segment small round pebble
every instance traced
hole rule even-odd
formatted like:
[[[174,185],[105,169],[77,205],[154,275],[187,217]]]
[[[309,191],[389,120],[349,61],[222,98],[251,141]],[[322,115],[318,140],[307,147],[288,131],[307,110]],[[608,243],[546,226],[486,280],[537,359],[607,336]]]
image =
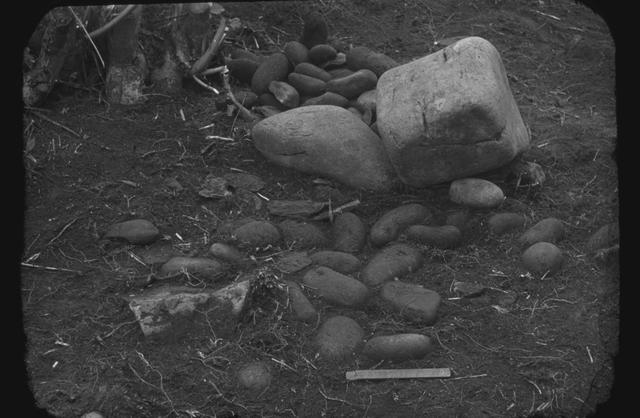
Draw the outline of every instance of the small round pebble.
[[[344,361],[349,359],[361,348],[364,335],[364,331],[356,321],[348,317],[342,316],[333,316],[325,321],[320,327],[314,339],[320,359],[337,362]]]
[[[546,274],[551,275],[557,272],[563,264],[563,255],[561,250],[553,244],[548,242],[538,242],[526,249],[522,256],[522,263],[529,272],[539,274]]]
[[[242,261],[244,257],[242,253],[238,249],[231,245],[223,243],[217,242],[212,244],[209,250],[210,254],[217,258],[233,263],[238,263]]]
[[[271,370],[268,364],[262,361],[257,361],[248,364],[242,367],[237,374],[238,383],[244,388],[253,391],[260,392],[268,388],[272,380],[272,375]]]

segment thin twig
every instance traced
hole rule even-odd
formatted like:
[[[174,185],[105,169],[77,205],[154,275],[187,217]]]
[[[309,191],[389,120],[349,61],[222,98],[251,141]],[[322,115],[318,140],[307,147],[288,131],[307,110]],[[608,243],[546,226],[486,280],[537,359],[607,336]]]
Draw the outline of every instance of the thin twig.
[[[198,84],[207,89],[211,91],[215,94],[217,95],[221,93],[218,90],[199,79],[196,75],[192,75],[192,77]]]
[[[32,268],[41,269],[48,271],[56,271],[69,272],[79,274],[83,273],[81,271],[54,267],[37,265],[29,263],[23,262],[21,262],[21,266],[26,267]]]
[[[226,89],[228,98],[232,101],[237,108],[241,115],[244,119],[250,122],[256,122],[262,119],[250,111],[243,106],[237,99],[233,94],[232,91],[229,80],[229,72],[227,67],[225,65],[225,70],[222,72],[223,76],[223,80],[224,88]]]
[[[332,220],[334,215],[341,213],[347,209],[349,209],[359,205],[361,203],[357,198],[356,200],[346,203],[334,209],[330,209],[326,212],[324,212],[311,219],[314,220],[321,220],[328,219]]]
[[[221,17],[220,23],[216,32],[209,47],[204,53],[192,66],[189,73],[193,76],[202,72],[206,68],[213,58],[217,53],[220,46],[225,36],[226,24],[226,17]]]
[[[355,404],[343,399],[328,396],[323,390],[324,388],[323,386],[322,389],[318,389],[320,394],[327,400],[335,401],[343,403],[359,409],[365,409],[365,408],[359,405]]]
[[[46,246],[49,246],[50,245],[56,240],[74,223],[80,218],[77,217],[65,225],[59,233],[46,244]]]
[[[71,129],[43,115],[38,112],[32,111],[35,115],[46,121],[59,127],[79,138],[81,138],[80,134],[79,134]]]
[[[141,5],[129,5],[113,19],[102,27],[95,30],[88,34],[89,38],[94,38],[99,36],[103,34],[110,29],[119,22],[131,12],[135,8]]]
[[[68,8],[78,24],[84,33],[94,49],[98,57],[99,58],[103,68],[105,67],[105,64],[103,59],[97,47],[93,41],[91,37],[91,34],[89,34],[80,18],[79,18],[70,6],[68,6]]]

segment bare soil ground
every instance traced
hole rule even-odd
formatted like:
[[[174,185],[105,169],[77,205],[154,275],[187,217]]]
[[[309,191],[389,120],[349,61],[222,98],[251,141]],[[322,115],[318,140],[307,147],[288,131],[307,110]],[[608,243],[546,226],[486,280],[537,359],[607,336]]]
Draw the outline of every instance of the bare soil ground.
[[[598,261],[586,255],[585,242],[598,227],[618,219],[618,177],[614,151],[617,141],[614,45],[605,22],[588,8],[570,1],[450,1],[321,0],[309,2],[225,3],[228,14],[251,24],[279,47],[302,32],[301,14],[314,6],[326,16],[332,36],[347,45],[363,45],[387,54],[403,63],[435,51],[434,41],[451,36],[474,35],[489,39],[502,55],[513,93],[533,139],[524,159],[542,164],[548,179],[541,189],[515,188],[512,183],[499,183],[513,202],[508,209],[525,214],[530,224],[551,215],[564,221],[568,234],[559,245],[566,254],[566,264],[558,276],[542,279],[525,275],[512,234],[498,239],[489,237],[483,224],[490,212],[474,211],[462,247],[445,251],[422,248],[428,262],[406,279],[437,291],[444,298],[436,325],[419,327],[373,305],[360,312],[322,307],[322,315],[347,312],[368,332],[421,332],[437,340],[437,349],[425,359],[377,367],[396,368],[451,367],[455,377],[448,379],[347,383],[344,371],[375,366],[362,358],[339,370],[315,361],[311,339],[317,328],[285,320],[280,309],[268,304],[240,323],[231,338],[190,334],[171,342],[146,341],[122,297],[140,291],[149,268],[135,259],[145,248],[103,242],[99,237],[110,224],[132,218],[145,218],[155,223],[172,246],[188,255],[206,254],[221,222],[248,216],[267,218],[267,211],[238,200],[204,200],[196,191],[207,174],[223,175],[236,168],[261,177],[268,184],[261,194],[278,200],[313,198],[313,177],[270,165],[254,148],[246,123],[217,110],[211,92],[188,85],[183,95],[172,97],[151,95],[145,105],[125,106],[107,105],[94,91],[59,89],[37,113],[25,110],[23,139],[33,147],[24,157],[25,184],[24,243],[22,260],[41,267],[21,267],[21,297],[28,383],[36,404],[56,416],[73,417],[94,410],[109,417],[208,416],[364,416],[375,417],[586,416],[608,399],[615,377],[613,360],[619,349],[619,260]],[[383,212],[407,201],[422,201],[443,216],[454,206],[447,199],[447,186],[390,193],[364,193],[336,184],[342,193],[363,203],[354,211],[371,225]],[[239,390],[233,374],[240,366],[258,358],[273,365],[274,381],[259,397]],[[450,299],[453,280],[476,281],[496,290],[474,300]],[[511,291],[518,297],[504,312],[495,308],[495,296]],[[206,135],[231,137],[202,152],[210,143]],[[166,179],[175,178],[185,189],[179,192],[167,186]]]

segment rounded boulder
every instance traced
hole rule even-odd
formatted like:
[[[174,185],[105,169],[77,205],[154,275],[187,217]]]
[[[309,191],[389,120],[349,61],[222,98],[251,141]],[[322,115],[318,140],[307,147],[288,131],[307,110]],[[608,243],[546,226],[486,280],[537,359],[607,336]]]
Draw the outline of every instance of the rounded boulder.
[[[307,173],[329,177],[355,188],[384,191],[391,189],[395,183],[395,174],[379,137],[373,133],[365,123],[347,110],[336,106],[323,105],[301,107],[289,110],[267,118],[257,123],[252,130],[254,145],[268,160],[280,165]]]

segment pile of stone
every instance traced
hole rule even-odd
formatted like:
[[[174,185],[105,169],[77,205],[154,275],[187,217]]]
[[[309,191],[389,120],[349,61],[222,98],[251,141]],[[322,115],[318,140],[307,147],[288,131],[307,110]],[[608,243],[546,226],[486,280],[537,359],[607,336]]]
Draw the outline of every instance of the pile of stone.
[[[254,125],[252,135],[256,148],[270,161],[289,168],[334,179],[355,188],[386,191],[403,183],[412,187],[423,187],[471,176],[504,166],[529,147],[530,138],[510,89],[500,54],[490,42],[478,37],[463,38],[434,53],[401,65],[388,56],[361,46],[342,51],[327,43],[326,25],[318,24],[317,18],[308,20],[300,40],[286,43],[281,51],[263,58],[249,52],[236,50],[227,64],[233,76],[251,85],[252,90],[241,97],[267,118]]]

